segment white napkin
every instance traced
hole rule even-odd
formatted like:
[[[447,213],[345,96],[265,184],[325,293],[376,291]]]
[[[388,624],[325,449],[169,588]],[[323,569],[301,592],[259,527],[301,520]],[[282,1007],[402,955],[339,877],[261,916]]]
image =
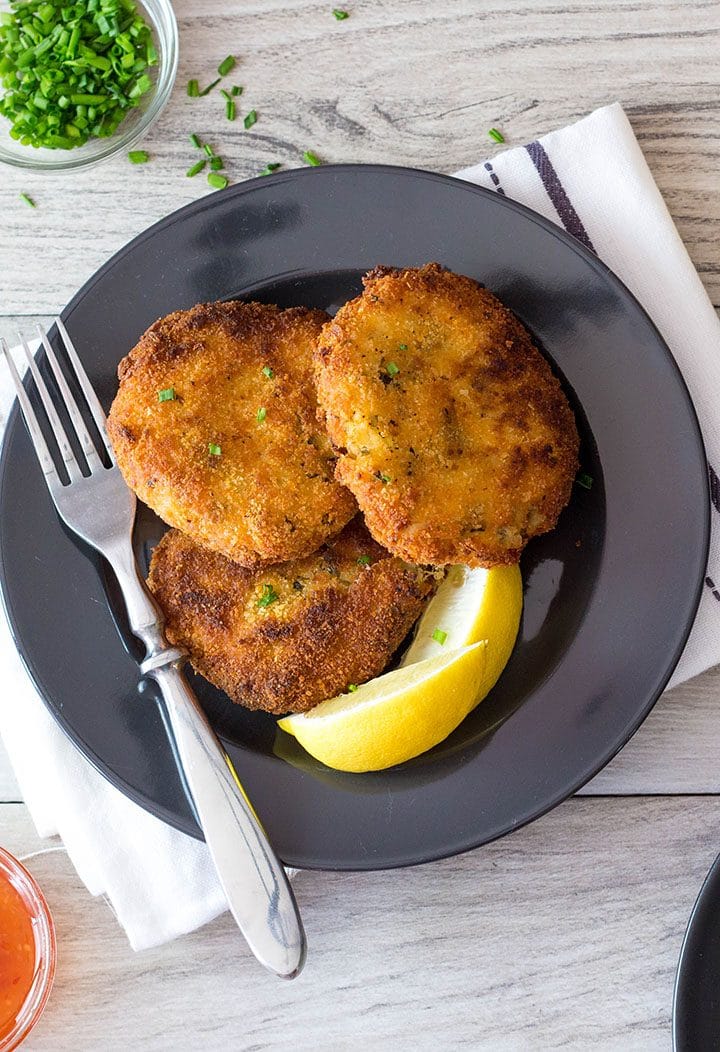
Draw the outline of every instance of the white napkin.
[[[720,388],[720,324],[676,230],[621,107],[614,104],[529,146],[510,150],[460,173],[461,177],[508,195],[565,227],[597,252],[639,298],[668,342],[685,377],[700,418],[710,463],[720,467],[720,418],[710,401]],[[92,894],[105,894],[135,950],[156,945],[202,925],[227,908],[204,845],[170,828],[129,801],[99,775],[62,734],[31,687],[4,624],[0,628],[0,664],[3,689],[0,698],[0,730],[28,807],[42,837],[59,833],[80,876]],[[720,544],[715,513],[707,581],[695,626],[670,685],[677,684],[720,661]],[[4,417],[12,399],[4,370],[0,378],[0,412]],[[720,511],[720,485],[711,471],[712,500]]]

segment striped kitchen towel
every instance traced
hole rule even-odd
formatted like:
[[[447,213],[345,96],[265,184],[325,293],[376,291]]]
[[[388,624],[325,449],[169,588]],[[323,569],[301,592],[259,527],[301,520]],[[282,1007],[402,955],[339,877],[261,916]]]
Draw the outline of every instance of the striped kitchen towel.
[[[688,643],[670,682],[669,689],[720,662],[720,482],[720,418],[716,404],[720,383],[720,322],[649,170],[623,108],[617,103],[598,110],[572,125],[457,173],[459,177],[514,199],[563,227],[597,255],[612,269],[641,303],[665,339],[685,379],[698,415],[709,461],[708,480],[713,505],[709,562],[700,606]]]

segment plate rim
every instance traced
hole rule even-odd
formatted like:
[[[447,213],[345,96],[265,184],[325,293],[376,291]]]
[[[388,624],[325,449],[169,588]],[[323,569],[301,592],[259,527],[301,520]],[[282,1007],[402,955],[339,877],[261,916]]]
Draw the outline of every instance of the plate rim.
[[[387,164],[344,163],[283,170],[267,176],[257,176],[212,193],[180,207],[147,227],[114,253],[77,291],[59,314],[64,321],[101,280],[128,254],[160,231],[190,216],[216,207],[216,202],[242,197],[259,186],[266,187],[298,179],[323,177],[336,173],[399,173],[454,186],[471,194],[491,199],[500,207],[518,212],[560,241],[629,300],[647,324],[670,366],[685,404],[693,445],[707,469],[707,455],[698,416],[685,379],[669,346],[651,317],[627,286],[603,260],[564,229],[524,204],[464,179],[426,169]],[[489,838],[467,836],[462,844],[380,862],[368,858],[368,864],[324,865],[304,860],[301,868],[331,871],[357,872],[401,868],[456,856],[490,843],[542,817],[574,794],[601,771],[631,739],[647,717],[667,685],[684,650],[695,621],[704,586],[704,568],[697,577],[686,623],[678,637],[678,643],[652,688],[648,688],[643,706],[600,759],[596,759],[589,770],[521,820],[508,824]],[[13,642],[38,694],[60,728],[100,774],[128,798],[174,828],[199,840],[203,839],[199,831],[192,831],[170,810],[136,789],[109,767],[69,724],[57,706],[41,689],[39,677],[20,637],[6,591],[4,553],[0,544],[0,599]],[[3,505],[9,444],[7,439],[21,423],[17,399],[13,400],[4,431],[0,457],[0,509]],[[709,487],[702,489],[702,514],[697,515],[702,532],[700,551],[702,567],[706,567],[710,542],[711,508]],[[49,331],[51,336],[56,327],[54,322]]]
[[[672,1009],[672,1039],[674,1052],[680,1052],[684,1047],[684,1040],[679,1032],[681,1022],[679,1010],[680,1001],[684,999],[687,985],[690,980],[688,970],[692,963],[689,956],[692,952],[697,957],[697,950],[693,947],[698,938],[698,934],[695,928],[700,912],[706,907],[706,899],[710,899],[712,892],[720,893],[720,854],[718,854],[706,874],[693,905],[684,933],[677,965],[673,988]]]

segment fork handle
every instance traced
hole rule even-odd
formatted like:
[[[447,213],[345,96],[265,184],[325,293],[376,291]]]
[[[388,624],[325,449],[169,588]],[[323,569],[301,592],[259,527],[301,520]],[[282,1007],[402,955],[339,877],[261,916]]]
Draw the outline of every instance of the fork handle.
[[[185,781],[232,914],[256,958],[271,971],[283,978],[294,978],[302,969],[306,952],[305,935],[298,908],[283,865],[276,856],[227,755],[211,727],[181,668],[186,658],[185,651],[169,646],[163,633],[164,617],[141,577],[130,543],[107,553],[124,595],[131,630],[145,643],[147,655],[140,670],[159,687]]]

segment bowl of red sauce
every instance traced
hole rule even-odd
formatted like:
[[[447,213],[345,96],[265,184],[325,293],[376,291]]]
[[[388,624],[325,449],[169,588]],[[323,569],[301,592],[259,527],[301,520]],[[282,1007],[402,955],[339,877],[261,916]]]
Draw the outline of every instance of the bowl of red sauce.
[[[0,1052],[7,1052],[18,1047],[31,1031],[45,1007],[53,981],[56,961],[56,947],[54,925],[45,899],[33,876],[12,856],[0,847]]]

